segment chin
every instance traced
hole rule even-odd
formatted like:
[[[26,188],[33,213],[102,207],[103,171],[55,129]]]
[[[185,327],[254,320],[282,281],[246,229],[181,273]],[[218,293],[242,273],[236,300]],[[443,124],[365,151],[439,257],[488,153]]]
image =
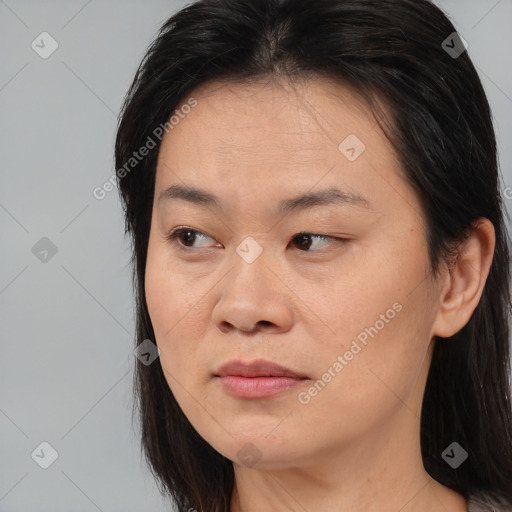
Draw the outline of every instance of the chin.
[[[290,443],[290,437],[284,430],[282,433],[284,437],[272,435],[267,437],[268,431],[264,434],[236,436],[224,438],[224,442],[220,443],[218,438],[214,441],[207,439],[214,449],[238,465],[256,469],[267,470],[278,470],[288,468],[304,456],[303,449],[303,440],[299,439],[296,446]],[[297,449],[301,450],[300,454]]]

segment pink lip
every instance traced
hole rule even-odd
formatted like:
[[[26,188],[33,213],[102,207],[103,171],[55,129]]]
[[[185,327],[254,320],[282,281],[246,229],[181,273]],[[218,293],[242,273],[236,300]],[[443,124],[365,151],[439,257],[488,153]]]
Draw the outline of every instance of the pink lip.
[[[249,398],[260,398],[272,396],[295,386],[307,379],[304,375],[296,373],[291,370],[276,364],[262,360],[258,360],[250,363],[244,363],[240,361],[232,361],[222,366],[214,376],[219,378],[226,392],[238,397]]]

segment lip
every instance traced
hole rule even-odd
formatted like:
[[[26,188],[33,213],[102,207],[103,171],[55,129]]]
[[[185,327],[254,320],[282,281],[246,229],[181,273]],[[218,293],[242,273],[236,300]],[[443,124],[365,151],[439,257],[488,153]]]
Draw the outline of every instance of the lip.
[[[234,396],[245,398],[261,398],[273,396],[298,385],[308,379],[305,375],[296,372],[290,369],[269,361],[261,360],[256,360],[247,363],[240,361],[232,361],[225,364],[215,373],[215,377],[219,379],[225,391]]]

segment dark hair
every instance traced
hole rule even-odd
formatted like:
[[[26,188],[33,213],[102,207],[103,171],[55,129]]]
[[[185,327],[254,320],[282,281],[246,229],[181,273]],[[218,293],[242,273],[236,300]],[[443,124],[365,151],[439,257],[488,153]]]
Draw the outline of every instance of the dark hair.
[[[440,260],[449,261],[477,219],[484,216],[494,224],[496,245],[491,269],[479,304],[467,324],[451,338],[436,342],[421,412],[421,447],[425,469],[435,480],[467,497],[483,491],[512,503],[512,413],[510,394],[509,318],[511,313],[509,248],[499,180],[496,144],[489,105],[476,71],[466,51],[457,56],[447,52],[445,39],[452,48],[462,44],[446,14],[426,0],[200,0],[182,9],[165,22],[138,69],[122,106],[115,148],[115,158],[120,193],[125,211],[126,229],[133,243],[133,277],[136,296],[136,344],[155,338],[146,303],[144,280],[159,143],[131,172],[118,172],[159,126],[167,122],[178,105],[200,85],[208,81],[249,83],[258,79],[328,77],[361,93],[395,148],[407,181],[418,192],[427,226],[427,237],[432,275],[438,273]],[[170,390],[159,360],[147,367],[136,359],[134,412],[139,412],[143,450],[161,491],[171,495],[182,512],[191,507],[204,512],[228,512],[234,483],[233,463],[220,454],[199,435],[183,413]],[[470,454],[468,460],[453,470],[440,455],[455,440]],[[376,97],[390,109],[388,119],[378,107]]]

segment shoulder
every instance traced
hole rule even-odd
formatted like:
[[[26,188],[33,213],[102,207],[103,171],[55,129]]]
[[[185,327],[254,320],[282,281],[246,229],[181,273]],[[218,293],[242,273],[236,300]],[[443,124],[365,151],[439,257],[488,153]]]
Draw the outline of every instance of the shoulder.
[[[468,512],[512,512],[512,505],[508,502],[483,492],[479,492],[470,495],[467,499],[468,505]]]

